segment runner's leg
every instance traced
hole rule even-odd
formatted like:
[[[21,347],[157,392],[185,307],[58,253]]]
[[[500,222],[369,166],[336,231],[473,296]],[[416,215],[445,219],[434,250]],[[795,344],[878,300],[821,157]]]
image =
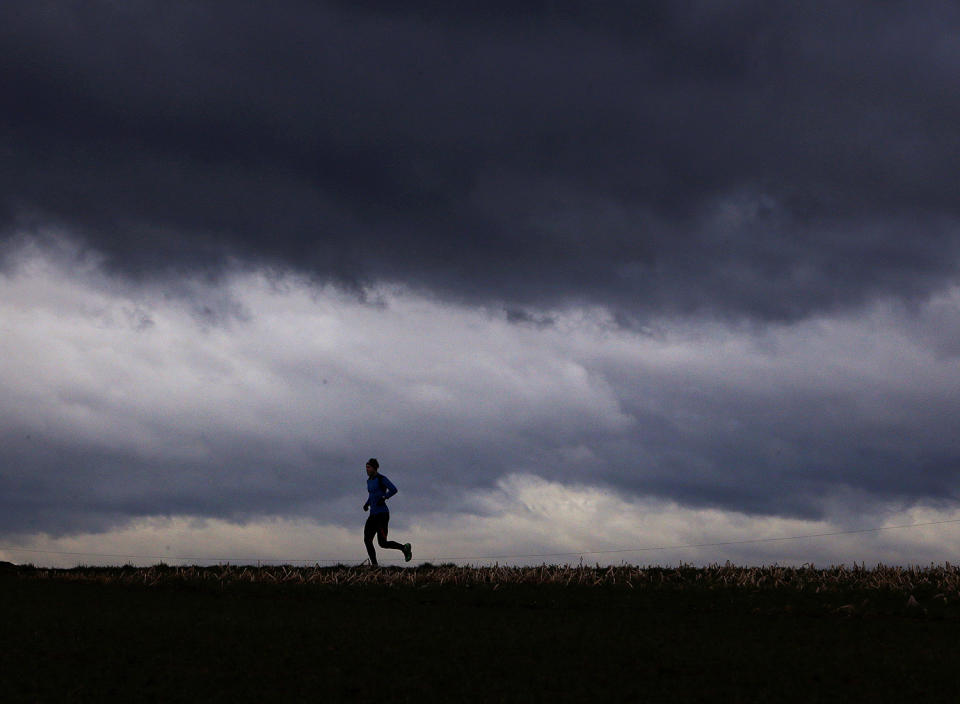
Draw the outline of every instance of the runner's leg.
[[[392,541],[387,539],[388,531],[389,514],[383,514],[385,517],[382,522],[378,527],[377,533],[378,541],[378,545],[383,548],[400,550],[402,553],[404,550],[404,546],[398,542]]]
[[[377,522],[372,515],[368,517],[364,527],[364,541],[371,565],[376,566],[378,563],[375,549],[373,543],[374,536],[377,532]]]

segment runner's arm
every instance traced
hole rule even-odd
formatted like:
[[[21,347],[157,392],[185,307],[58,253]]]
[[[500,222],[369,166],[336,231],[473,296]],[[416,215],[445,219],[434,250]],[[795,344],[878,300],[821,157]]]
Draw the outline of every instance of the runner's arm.
[[[384,493],[383,500],[385,501],[389,498],[398,493],[396,486],[388,479],[381,475],[383,481]]]

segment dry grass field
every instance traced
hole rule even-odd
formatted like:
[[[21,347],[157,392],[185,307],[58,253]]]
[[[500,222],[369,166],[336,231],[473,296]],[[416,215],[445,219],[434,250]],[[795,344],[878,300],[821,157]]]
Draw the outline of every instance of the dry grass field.
[[[411,701],[899,701],[908,696],[954,703],[960,692],[960,570],[950,565],[923,567],[739,567],[727,564],[702,568],[613,566],[463,567],[448,565],[400,568],[211,566],[83,567],[68,570],[10,567],[0,570],[0,668],[4,673],[4,701]]]
[[[187,585],[284,584],[303,585],[420,587],[450,585],[499,587],[509,585],[595,586],[658,589],[736,589],[826,593],[867,590],[882,593],[936,592],[935,598],[945,603],[960,599],[960,567],[948,564],[924,567],[836,566],[828,568],[771,566],[759,567],[741,567],[728,564],[703,567],[686,566],[670,567],[541,565],[532,567],[492,566],[483,567],[427,564],[411,568],[354,566],[311,567],[230,565],[177,567],[160,564],[150,567],[79,567],[71,569],[15,568],[15,573],[33,578],[96,583],[158,586]]]

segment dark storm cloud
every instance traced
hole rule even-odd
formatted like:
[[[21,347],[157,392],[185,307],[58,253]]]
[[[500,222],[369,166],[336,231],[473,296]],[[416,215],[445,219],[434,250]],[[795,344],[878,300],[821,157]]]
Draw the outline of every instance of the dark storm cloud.
[[[547,316],[456,306],[397,287],[381,287],[377,306],[300,276],[234,271],[220,281],[199,280],[185,286],[192,296],[164,295],[165,286],[133,285],[75,257],[36,247],[0,278],[0,534],[114,532],[143,518],[209,518],[250,525],[277,517],[346,527],[359,525],[364,460],[373,454],[402,489],[398,513],[410,525],[455,525],[466,534],[472,520],[505,521],[498,550],[523,536],[528,519],[566,538],[591,535],[595,519],[576,514],[583,491],[609,497],[596,511],[614,516],[607,537],[615,548],[638,530],[618,512],[639,500],[738,514],[827,520],[854,528],[875,523],[870,516],[912,507],[952,508],[958,495],[960,375],[956,362],[960,293],[957,288],[914,307],[888,301],[859,311],[785,324],[740,326],[700,320],[668,321],[659,330],[630,330],[593,310],[566,309]]]
[[[223,517],[240,522],[271,514],[305,513],[308,508],[316,509],[316,496],[306,496],[305,487],[328,487],[345,473],[342,468],[358,464],[357,458],[325,456],[320,450],[296,457],[277,456],[276,446],[266,447],[247,438],[232,438],[229,446],[213,441],[210,448],[216,450],[218,462],[184,461],[171,452],[163,459],[146,457],[143,453],[110,447],[85,445],[70,437],[52,444],[46,437],[4,433],[4,468],[0,476],[0,532],[47,532],[58,535],[83,530],[103,531],[122,525],[137,515],[187,515]],[[328,505],[323,516],[328,520],[344,518]]]
[[[625,316],[648,311],[705,311],[790,319],[882,296],[922,297],[956,272],[960,101],[952,86],[960,61],[955,41],[960,15],[950,3],[469,3],[402,3],[311,3],[288,0],[279,3],[7,2],[0,9],[0,215],[7,234],[57,226],[83,238],[120,270],[137,274],[219,267],[229,257],[298,268],[351,285],[395,279],[463,300],[504,302],[516,310],[580,301],[607,304]]]

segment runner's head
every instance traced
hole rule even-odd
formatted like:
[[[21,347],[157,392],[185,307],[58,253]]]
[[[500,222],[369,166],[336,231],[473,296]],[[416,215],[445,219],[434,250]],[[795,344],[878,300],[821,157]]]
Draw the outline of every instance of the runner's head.
[[[379,464],[376,458],[370,458],[366,464],[366,470],[369,477],[374,476],[377,472],[379,468]]]

